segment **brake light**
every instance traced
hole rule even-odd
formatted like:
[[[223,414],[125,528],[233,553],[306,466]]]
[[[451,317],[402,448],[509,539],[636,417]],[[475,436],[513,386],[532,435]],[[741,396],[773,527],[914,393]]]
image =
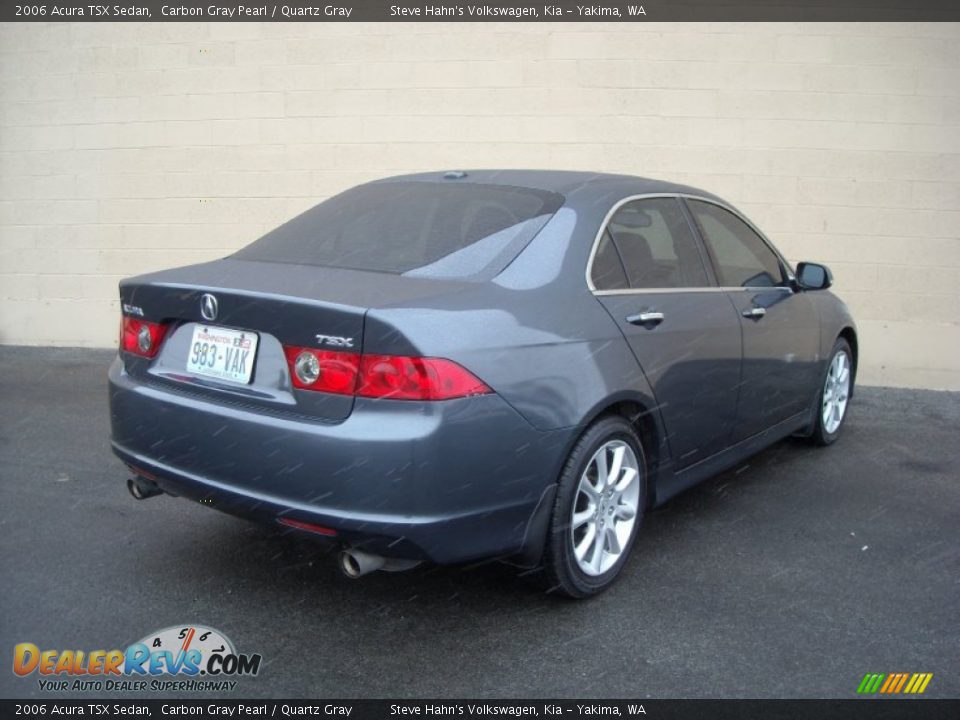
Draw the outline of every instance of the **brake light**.
[[[123,351],[147,358],[153,358],[157,353],[169,326],[168,324],[156,323],[129,317],[122,316],[120,346]]]
[[[354,353],[346,353],[285,345],[284,350],[293,384],[296,388],[331,393],[353,395],[355,390],[360,356]]]
[[[365,355],[285,345],[284,350],[293,386],[299,389],[374,398],[405,400],[445,400],[492,392],[489,387],[457,363],[445,359],[381,355]]]
[[[445,359],[379,355],[363,355],[361,359],[359,384],[357,394],[361,397],[426,400],[443,400],[492,392],[490,388],[458,364]]]

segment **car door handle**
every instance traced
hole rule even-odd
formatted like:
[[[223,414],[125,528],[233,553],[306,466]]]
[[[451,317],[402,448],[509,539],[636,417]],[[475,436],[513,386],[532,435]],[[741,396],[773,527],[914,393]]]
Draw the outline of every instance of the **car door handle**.
[[[755,319],[759,319],[763,318],[766,314],[766,309],[762,307],[754,307],[749,309],[742,312],[742,316],[746,318]]]
[[[641,312],[627,317],[626,321],[631,324],[638,325],[657,325],[663,321],[665,316],[660,312]]]

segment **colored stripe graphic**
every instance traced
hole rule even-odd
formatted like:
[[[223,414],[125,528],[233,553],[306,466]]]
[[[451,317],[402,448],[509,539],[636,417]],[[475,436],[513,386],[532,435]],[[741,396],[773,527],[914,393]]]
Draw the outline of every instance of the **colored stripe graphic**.
[[[878,693],[890,695],[895,694],[923,694],[933,677],[933,673],[866,673],[855,691],[859,694],[874,694]]]
[[[914,675],[911,679],[904,691],[904,693],[917,694],[922,694],[932,678],[932,673],[920,673]]]
[[[859,694],[871,694],[876,693],[885,677],[885,674],[867,673],[864,677],[857,691]]]

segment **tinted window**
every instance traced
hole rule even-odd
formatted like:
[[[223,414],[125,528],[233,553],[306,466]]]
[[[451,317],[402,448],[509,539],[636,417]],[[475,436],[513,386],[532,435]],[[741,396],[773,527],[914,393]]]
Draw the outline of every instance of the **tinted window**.
[[[425,276],[463,278],[501,270],[520,252],[564,201],[562,196],[549,192],[508,186],[409,181],[377,183],[356,187],[323,202],[257,240],[233,256],[239,259],[313,265]]]
[[[757,233],[734,214],[716,205],[700,201],[689,201],[689,206],[700,227],[706,243],[714,258],[721,285],[728,287],[770,287],[784,283],[783,271],[778,258]]]
[[[611,239],[609,231],[605,231],[601,237],[593,263],[591,279],[596,290],[625,289],[629,287],[627,277],[617,249]]]
[[[630,287],[641,289],[699,287],[708,285],[707,275],[693,234],[677,200],[673,198],[656,198],[629,202],[619,209],[609,222],[607,229],[626,269]]]

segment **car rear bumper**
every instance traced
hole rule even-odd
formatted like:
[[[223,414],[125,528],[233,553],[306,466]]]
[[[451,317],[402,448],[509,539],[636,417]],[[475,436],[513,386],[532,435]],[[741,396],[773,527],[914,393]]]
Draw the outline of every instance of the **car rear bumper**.
[[[358,399],[350,416],[341,423],[330,424],[279,413],[272,414],[131,378],[118,358],[110,369],[110,403],[113,450],[124,462],[151,476],[165,492],[195,500],[230,514],[271,522],[286,518],[336,530],[336,541],[387,556],[447,563],[514,554],[539,540],[531,526],[554,482],[567,433],[537,431],[496,394],[433,403]]]

